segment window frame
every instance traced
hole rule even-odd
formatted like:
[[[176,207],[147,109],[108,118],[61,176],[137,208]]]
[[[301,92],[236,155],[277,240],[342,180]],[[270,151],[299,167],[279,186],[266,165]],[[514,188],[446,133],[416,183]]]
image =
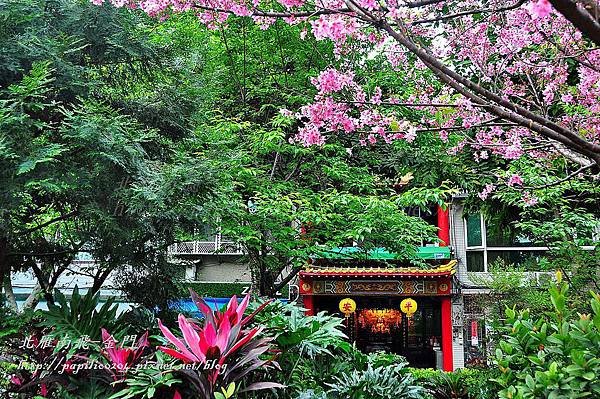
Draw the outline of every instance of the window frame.
[[[483,272],[470,271],[466,256],[465,259],[465,263],[468,273],[488,273],[488,251],[508,251],[535,252],[548,251],[550,247],[544,246],[487,246],[487,226],[484,218],[482,214],[478,212],[480,222],[481,236],[481,246],[468,246],[468,222],[467,218],[463,216],[463,230],[465,246],[465,255],[469,252],[483,252]]]

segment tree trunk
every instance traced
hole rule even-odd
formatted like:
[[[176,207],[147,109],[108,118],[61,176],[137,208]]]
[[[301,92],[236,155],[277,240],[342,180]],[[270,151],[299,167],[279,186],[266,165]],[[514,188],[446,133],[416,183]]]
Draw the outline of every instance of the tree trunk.
[[[21,309],[21,311],[26,311],[24,310],[35,308],[39,302],[40,296],[41,290],[42,292],[41,286],[38,282],[26,300]]]
[[[302,268],[298,267],[293,269],[292,270],[281,282],[280,282],[276,285],[275,286],[273,290],[275,293],[280,290],[294,278],[302,269]]]
[[[3,287],[4,285],[4,290],[7,302],[9,308],[16,312],[20,311],[19,310],[13,290],[11,279],[11,275],[10,273],[5,277]]]
[[[0,237],[0,282],[4,282],[6,277],[10,278],[10,267],[8,263],[8,239],[5,237]],[[2,288],[0,285],[0,294]]]
[[[550,3],[568,20],[572,23],[574,27],[580,31],[585,36],[595,43],[596,46],[600,46],[600,25],[598,22],[590,12],[591,10],[586,9],[582,4],[578,4],[576,1],[570,0],[550,0]]]
[[[52,289],[53,289],[50,285],[48,280],[41,268],[36,264],[35,259],[32,265],[32,269],[34,273],[43,292],[43,295],[46,300],[48,304],[54,304],[54,299],[52,293]]]
[[[104,283],[110,274],[114,269],[112,268],[107,268],[107,269],[98,274],[94,277],[94,281],[92,286],[91,289],[92,293],[97,293],[102,287]]]

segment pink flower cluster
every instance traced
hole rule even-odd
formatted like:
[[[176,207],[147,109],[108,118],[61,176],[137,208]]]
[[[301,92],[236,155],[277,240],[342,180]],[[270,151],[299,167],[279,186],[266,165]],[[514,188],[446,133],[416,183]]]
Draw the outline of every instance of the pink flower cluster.
[[[427,66],[399,43],[361,15],[366,10],[380,20],[395,26],[398,19],[406,25],[409,36],[431,44],[427,50],[465,77],[486,87],[504,100],[511,101],[568,129],[595,143],[600,143],[600,50],[594,50],[573,25],[553,9],[548,0],[530,0],[519,7],[477,17],[468,11],[482,6],[479,0],[447,1],[424,7],[405,7],[406,1],[357,0],[351,3],[341,0],[318,0],[311,4],[303,0],[279,0],[275,3],[258,0],[108,0],[118,7],[139,7],[152,16],[166,16],[171,12],[187,11],[193,6],[204,11],[199,13],[200,21],[212,29],[225,24],[229,15],[250,16],[262,29],[268,29],[283,10],[301,10],[310,14],[283,16],[282,20],[290,24],[303,24],[301,38],[311,33],[316,40],[331,40],[339,63],[338,68],[328,68],[311,80],[318,91],[312,102],[300,108],[295,115],[302,123],[294,140],[306,145],[322,145],[330,134],[354,134],[364,146],[381,140],[388,142],[398,139],[414,140],[418,131],[437,131],[441,140],[450,141],[450,132],[464,136],[449,152],[455,153],[466,148],[471,149],[477,161],[482,162],[493,156],[512,161],[528,156],[542,160],[559,154],[545,137],[535,133],[527,126],[503,123],[485,108],[471,102],[455,91],[432,83]],[[391,93],[396,86],[375,88],[367,83],[368,91],[356,82],[361,62],[377,57],[398,72],[398,79],[406,83],[406,95],[396,98]],[[410,122],[404,120],[401,107],[388,107],[398,102],[424,104],[409,108],[418,112]],[[422,23],[428,19],[437,19],[449,5],[456,17],[433,24]],[[486,7],[493,9],[506,8],[506,0],[487,0]],[[494,188],[486,188],[479,196],[487,197]],[[104,0],[89,0],[100,5]],[[518,180],[511,180],[513,185],[520,185]],[[447,110],[439,104],[448,104]],[[527,150],[538,147],[545,150]]]
[[[354,80],[354,72],[342,72],[330,67],[311,80],[318,91],[313,102],[300,108],[299,112],[295,116],[303,123],[294,139],[306,146],[325,144],[325,135],[338,132],[358,134],[361,145],[374,144],[380,139],[388,143],[397,139],[404,139],[410,142],[416,139],[417,129],[412,124],[405,120],[398,121],[382,113],[376,107],[383,104],[383,90],[379,87],[375,87],[370,97]],[[391,98],[385,102],[392,104],[397,103],[397,99]],[[289,111],[283,110],[284,114],[289,115]]]
[[[305,4],[305,0],[278,0],[280,4],[284,5],[287,8],[300,7]]]
[[[530,207],[535,205],[538,204],[539,201],[537,197],[528,192],[524,192],[522,197],[523,203],[524,201],[525,206]]]
[[[548,16],[551,12],[552,11],[552,7],[549,1],[547,0],[534,0],[530,5],[530,9],[533,15],[537,16],[539,18],[544,18]]]
[[[311,78],[311,82],[316,86],[319,91],[319,95],[328,94],[341,91],[342,89],[354,86],[354,73],[351,72],[345,73],[340,72],[332,68],[330,68],[320,73],[321,74],[316,78]]]
[[[524,183],[522,177],[516,174],[513,174],[507,181],[507,185],[510,186],[522,186]]]
[[[495,189],[496,188],[494,184],[486,184],[483,190],[479,193],[478,192],[478,197],[482,200],[486,200],[489,196]]]
[[[311,21],[312,33],[317,40],[329,39],[338,44],[343,43],[350,37],[354,36],[358,30],[358,24],[355,19],[342,14],[332,14],[330,15],[322,15],[317,19]]]

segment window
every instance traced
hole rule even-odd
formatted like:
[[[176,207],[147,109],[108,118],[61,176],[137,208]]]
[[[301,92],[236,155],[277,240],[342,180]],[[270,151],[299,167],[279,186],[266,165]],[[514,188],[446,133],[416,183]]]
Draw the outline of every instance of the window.
[[[483,222],[480,214],[475,214],[473,215],[469,215],[466,222],[467,226],[467,247],[481,247],[483,243],[482,236],[483,226]]]
[[[514,264],[524,266],[537,264],[537,261],[544,255],[548,248],[538,243],[533,242],[530,238],[517,234],[509,229],[485,221],[481,214],[472,214],[467,216],[465,220],[466,246],[466,256],[467,270],[471,272],[487,272],[490,265],[501,259],[510,264]]]

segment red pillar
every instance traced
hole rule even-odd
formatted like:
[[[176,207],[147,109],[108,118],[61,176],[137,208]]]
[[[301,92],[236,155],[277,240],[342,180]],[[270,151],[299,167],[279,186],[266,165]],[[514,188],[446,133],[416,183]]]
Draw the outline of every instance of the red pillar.
[[[314,315],[314,299],[312,293],[312,282],[311,278],[307,279],[303,277],[301,271],[299,279],[299,293],[302,299],[303,306],[306,310],[306,315]]]
[[[437,210],[438,237],[441,241],[440,246],[448,246],[450,243],[450,238],[449,215],[449,208],[444,209],[438,205]]]
[[[313,295],[304,295],[303,298],[303,307],[307,309],[305,313],[306,313],[307,316],[311,316],[314,315],[314,306]]]
[[[451,297],[442,297],[441,306],[442,341],[443,367],[443,371],[453,371],[453,351],[452,344],[453,340],[452,335],[452,318],[451,314],[452,312]]]

